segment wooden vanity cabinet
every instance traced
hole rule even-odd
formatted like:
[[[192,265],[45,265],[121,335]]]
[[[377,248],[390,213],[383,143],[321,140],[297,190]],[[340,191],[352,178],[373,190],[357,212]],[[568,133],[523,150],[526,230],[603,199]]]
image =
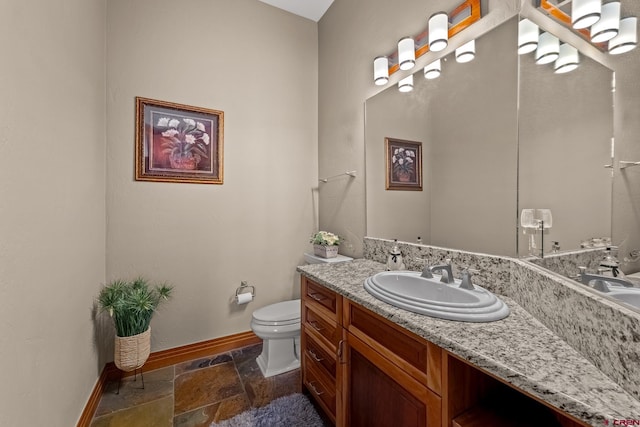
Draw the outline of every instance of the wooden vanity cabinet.
[[[343,425],[354,427],[391,426],[422,427],[441,426],[441,399],[439,395],[441,384],[440,366],[441,356],[441,349],[419,338],[384,318],[345,299],[343,306],[343,324],[346,331],[346,337],[344,355],[343,393],[345,398],[342,417]]]
[[[587,425],[530,396],[381,316],[302,276],[302,293],[301,362],[303,387],[330,419],[339,427],[385,427],[389,426],[416,427],[526,427],[530,426],[583,427]]]
[[[342,311],[342,296],[302,276],[301,283],[301,346],[300,353],[303,385],[309,393],[332,421],[337,424],[336,415],[342,413],[341,375],[342,371],[339,365],[339,354],[342,350],[343,342],[343,329],[341,325]]]

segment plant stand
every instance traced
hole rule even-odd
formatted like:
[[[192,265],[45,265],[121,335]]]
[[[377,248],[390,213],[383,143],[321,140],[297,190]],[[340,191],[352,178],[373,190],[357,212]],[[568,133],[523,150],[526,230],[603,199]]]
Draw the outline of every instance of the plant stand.
[[[150,353],[150,327],[145,332],[129,337],[115,337],[114,358],[114,363],[120,372],[116,394],[119,394],[120,387],[124,373],[134,371],[134,381],[137,381],[137,373],[140,372],[142,384],[142,389],[144,389],[144,380],[142,372],[142,368]]]
[[[141,372],[140,373],[141,381],[142,385],[142,389],[145,389],[142,367],[134,369],[134,382],[137,381],[137,371]],[[118,380],[118,384],[116,394],[119,395],[119,392],[124,372],[125,371],[119,370],[120,374]]]

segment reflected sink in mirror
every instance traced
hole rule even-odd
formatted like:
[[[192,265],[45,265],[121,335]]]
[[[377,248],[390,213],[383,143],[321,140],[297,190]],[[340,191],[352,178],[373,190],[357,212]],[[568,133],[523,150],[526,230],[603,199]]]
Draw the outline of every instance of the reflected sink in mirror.
[[[600,294],[608,296],[615,300],[619,301],[636,309],[640,309],[640,288],[628,288],[624,287],[616,286],[608,282],[605,282],[609,288],[609,292]]]
[[[508,316],[510,312],[506,304],[489,291],[477,285],[473,285],[473,289],[466,289],[460,288],[461,281],[457,279],[451,284],[440,282],[440,275],[434,274],[432,279],[421,277],[421,272],[403,271],[389,271],[379,273],[366,279],[364,285],[365,289],[374,297],[396,307],[420,314],[448,320],[471,322],[488,322],[500,320]]]

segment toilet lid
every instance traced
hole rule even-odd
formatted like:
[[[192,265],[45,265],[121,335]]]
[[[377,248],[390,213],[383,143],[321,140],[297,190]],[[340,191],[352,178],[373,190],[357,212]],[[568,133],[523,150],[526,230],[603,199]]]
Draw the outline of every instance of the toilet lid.
[[[263,307],[254,311],[252,316],[255,321],[262,322],[285,322],[299,321],[300,317],[300,309],[301,303],[300,298],[296,300],[284,301]]]

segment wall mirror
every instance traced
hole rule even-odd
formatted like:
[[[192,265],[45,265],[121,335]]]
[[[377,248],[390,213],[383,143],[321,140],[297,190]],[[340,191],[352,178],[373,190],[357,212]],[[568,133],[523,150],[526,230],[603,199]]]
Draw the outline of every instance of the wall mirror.
[[[522,229],[520,219],[521,209],[550,209],[553,221],[544,231],[544,249],[549,252],[554,241],[564,250],[577,249],[584,240],[611,235],[612,169],[604,168],[611,160],[613,120],[612,70],[581,54],[580,66],[567,74],[555,74],[552,64],[539,66],[532,55],[517,55],[518,16],[517,15],[476,39],[476,57],[469,63],[458,63],[452,53],[442,59],[442,73],[437,79],[424,79],[422,69],[414,74],[414,91],[401,94],[394,84],[365,102],[366,203],[367,235],[413,242],[419,236],[425,244],[506,256],[528,256],[530,252],[541,249],[542,232]],[[385,191],[384,137],[422,142],[423,191]]]

